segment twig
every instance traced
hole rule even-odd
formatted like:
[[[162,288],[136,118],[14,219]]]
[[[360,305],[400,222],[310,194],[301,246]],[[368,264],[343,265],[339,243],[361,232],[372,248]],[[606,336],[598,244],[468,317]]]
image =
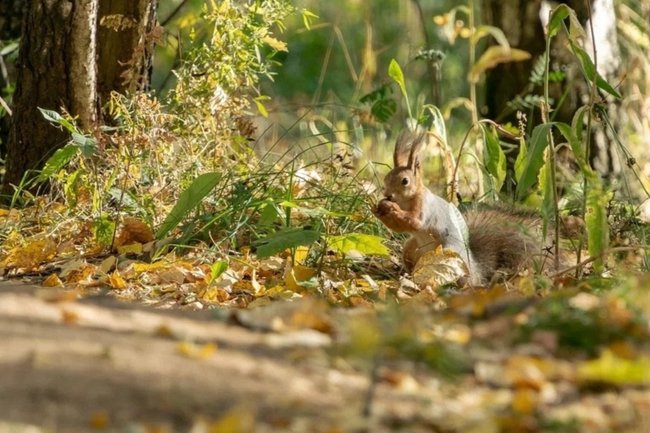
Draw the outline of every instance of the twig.
[[[581,261],[575,265],[551,275],[550,278],[554,279],[562,275],[573,271],[583,267],[588,264],[594,261],[602,258],[607,255],[619,252],[631,251],[635,251],[641,249],[646,250],[650,250],[650,245],[639,245],[635,246],[617,247],[607,249],[600,254],[596,256],[591,256],[586,259]]]
[[[7,113],[11,116],[13,115],[12,111],[9,106],[4,99],[0,95],[0,104]]]

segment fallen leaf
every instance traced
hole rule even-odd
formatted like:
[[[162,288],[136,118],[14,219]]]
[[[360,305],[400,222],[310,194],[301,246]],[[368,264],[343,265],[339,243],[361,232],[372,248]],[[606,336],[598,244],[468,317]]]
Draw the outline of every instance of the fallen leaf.
[[[119,272],[116,269],[114,272],[110,274],[109,280],[109,284],[113,289],[122,290],[126,288],[127,286],[126,282]]]
[[[51,274],[43,281],[42,286],[45,287],[58,287],[63,286],[63,283],[57,274]]]
[[[449,250],[444,250],[441,246],[424,254],[418,261],[413,272],[413,281],[421,287],[428,285],[435,287],[456,282],[460,278],[468,274],[467,266],[461,257],[456,253]]]
[[[154,234],[150,227],[140,219],[132,217],[126,217],[123,222],[123,224],[119,234],[115,240],[114,247],[117,248],[126,245],[138,243],[139,244],[146,244],[154,240]]]
[[[206,359],[212,356],[216,352],[217,348],[216,344],[211,343],[207,343],[202,345],[198,345],[191,342],[185,341],[179,343],[177,347],[177,351],[184,356],[188,358],[197,359]]]

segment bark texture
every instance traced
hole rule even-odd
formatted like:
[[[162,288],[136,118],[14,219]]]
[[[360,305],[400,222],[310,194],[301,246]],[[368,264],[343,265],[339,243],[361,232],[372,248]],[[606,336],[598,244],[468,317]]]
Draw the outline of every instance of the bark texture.
[[[153,47],[156,40],[155,32],[157,28],[156,13],[157,0],[101,0],[99,14],[98,45],[99,57],[98,74],[98,87],[101,103],[106,103],[109,99],[111,90],[124,93],[148,89],[149,82]]]
[[[6,175],[3,184],[3,192],[10,193],[13,185],[19,184],[27,170],[39,169],[52,152],[66,143],[69,135],[49,124],[38,111],[38,107],[58,111],[62,108],[79,117],[80,126],[86,129],[92,129],[97,119],[95,83],[96,70],[93,32],[96,25],[97,0],[29,0],[26,13],[23,33],[17,66],[17,83],[14,98],[14,111],[7,149]]]

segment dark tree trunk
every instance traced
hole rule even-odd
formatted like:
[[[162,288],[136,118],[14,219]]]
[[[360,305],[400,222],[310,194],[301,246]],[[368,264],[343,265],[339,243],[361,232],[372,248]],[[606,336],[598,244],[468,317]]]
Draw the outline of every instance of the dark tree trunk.
[[[96,96],[94,35],[96,27],[97,0],[30,0],[28,4],[17,66],[17,82],[14,100],[12,123],[7,149],[6,172],[3,187],[4,192],[11,192],[12,186],[19,184],[28,170],[39,169],[53,151],[66,143],[69,135],[49,124],[38,111],[38,107],[58,111],[63,108],[78,117],[78,122],[82,128],[93,129],[96,121]]]
[[[120,93],[147,90],[149,84],[153,46],[156,40],[155,31],[157,27],[156,16],[156,6],[157,0],[100,0],[98,39],[98,87],[101,103],[106,103],[109,99],[111,91],[116,91]]]
[[[488,0],[483,2],[482,9],[483,18],[485,23],[500,28],[506,36],[511,46],[527,51],[531,54],[531,60],[501,64],[486,73],[486,99],[487,117],[504,121],[511,121],[516,124],[514,113],[508,113],[508,102],[528,88],[530,73],[534,60],[545,52],[544,30],[538,14],[543,0]]]
[[[26,4],[25,0],[3,0],[0,4],[0,40],[5,41],[19,39],[22,31],[22,25]],[[3,90],[9,88],[15,81],[15,69],[13,64],[9,62],[4,58],[0,58],[0,86]],[[10,127],[10,117],[8,113],[4,113],[5,109],[2,109],[3,114],[0,118],[0,158],[4,159],[6,154],[6,149]],[[10,103],[10,95],[3,91],[0,95],[4,98],[6,103]]]

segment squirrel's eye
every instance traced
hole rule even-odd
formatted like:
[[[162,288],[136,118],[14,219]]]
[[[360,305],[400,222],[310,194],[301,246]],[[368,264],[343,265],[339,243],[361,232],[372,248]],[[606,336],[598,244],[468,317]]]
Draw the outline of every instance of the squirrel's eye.
[[[406,186],[407,184],[408,186],[409,180],[409,179],[405,177],[405,179],[404,177],[401,181],[402,185]]]

